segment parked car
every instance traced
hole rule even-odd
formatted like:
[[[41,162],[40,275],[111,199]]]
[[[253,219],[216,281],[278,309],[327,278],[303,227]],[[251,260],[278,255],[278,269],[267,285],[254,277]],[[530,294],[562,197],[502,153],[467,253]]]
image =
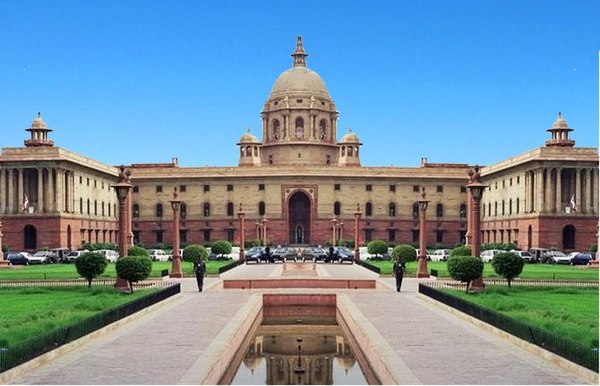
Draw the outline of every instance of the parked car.
[[[66,257],[66,262],[71,263],[69,262],[74,262],[78,257],[85,253],[90,252],[87,250],[80,250],[76,251],[73,251],[68,253]]]
[[[439,250],[435,250],[432,254],[428,256],[428,260],[435,261],[446,261],[450,256],[451,250],[449,249],[437,249]]]
[[[528,262],[535,262],[529,252],[525,251],[516,250],[512,250],[509,252],[513,253],[522,258],[523,261]]]
[[[20,252],[10,252],[6,258],[8,261],[10,265],[29,265],[29,254],[24,253]]]
[[[340,263],[347,262],[353,263],[354,261],[354,252],[347,247],[336,247],[334,250],[334,256],[336,260]]]
[[[266,263],[267,259],[266,254],[264,248],[259,246],[254,246],[256,247],[252,247],[246,251],[245,256],[245,260],[246,264],[250,263],[251,262],[260,263],[261,261],[265,261]]]
[[[594,257],[592,253],[588,252],[581,252],[583,253],[578,253],[578,254],[571,258],[570,264],[573,265],[589,265],[590,261],[594,259]]]
[[[169,259],[169,254],[164,251],[165,250],[159,249],[149,249],[148,252],[151,259],[155,261],[168,261]]]
[[[68,248],[55,248],[50,250],[56,257],[56,262],[67,262],[67,256],[68,254],[71,250]]]
[[[95,252],[102,254],[109,262],[115,262],[117,261],[119,257],[119,253],[116,251],[112,250],[108,250],[104,249],[105,250],[99,250]]]
[[[547,263],[558,264],[570,264],[571,257],[567,256],[566,254],[561,251],[548,251],[545,257],[542,261]]]
[[[326,262],[330,260],[329,254],[325,249],[317,247],[307,247],[303,249],[301,257],[302,261],[314,261],[312,262],[320,261],[324,261]]]
[[[546,249],[542,248],[532,248],[528,250],[531,257],[531,261],[534,262],[540,262],[544,263],[548,262],[549,254],[550,251]]]
[[[490,249],[491,250],[486,250],[481,252],[480,257],[481,258],[483,262],[491,262],[494,256],[505,251],[502,250]]]
[[[29,262],[31,264],[45,264],[54,263],[56,260],[55,254],[49,251],[39,251],[30,257]]]
[[[271,262],[285,262],[287,258],[288,255],[293,255],[293,253],[290,253],[289,250],[291,248],[285,247],[277,247],[271,254]]]

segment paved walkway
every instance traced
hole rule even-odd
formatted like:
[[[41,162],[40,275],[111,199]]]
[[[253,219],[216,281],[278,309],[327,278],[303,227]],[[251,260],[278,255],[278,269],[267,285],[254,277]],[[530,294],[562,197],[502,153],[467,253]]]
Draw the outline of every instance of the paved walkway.
[[[274,264],[242,265],[223,274],[221,278],[206,278],[204,292],[198,293],[194,279],[181,279],[182,293],[127,323],[102,334],[38,367],[11,381],[18,384],[190,384],[200,382],[219,346],[227,346],[227,331],[244,320],[248,305],[264,290],[223,290],[221,284],[222,278],[260,278],[281,276],[282,265]],[[519,347],[434,303],[417,294],[418,279],[405,279],[401,293],[394,292],[394,278],[382,277],[356,265],[319,264],[316,271],[320,277],[355,278],[378,278],[378,288],[374,290],[333,290],[303,289],[269,290],[269,292],[339,292],[352,302],[356,314],[362,314],[391,349],[393,360],[405,375],[398,383],[409,384],[587,384],[585,379]]]

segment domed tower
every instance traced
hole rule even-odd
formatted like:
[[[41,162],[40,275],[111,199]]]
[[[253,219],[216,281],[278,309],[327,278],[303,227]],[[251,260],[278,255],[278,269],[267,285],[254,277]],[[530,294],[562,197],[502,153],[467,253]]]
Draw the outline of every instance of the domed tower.
[[[50,147],[54,146],[53,141],[48,139],[48,132],[53,131],[47,127],[45,123],[41,118],[41,113],[38,112],[38,114],[34,121],[32,122],[32,126],[25,130],[30,132],[30,139],[24,141],[25,146],[30,147]]]
[[[355,134],[350,127],[348,133],[344,135],[341,139],[339,143],[339,162],[338,162],[340,166],[360,166],[360,162],[359,149],[362,144],[359,140],[356,134]]]
[[[239,142],[237,144],[240,148],[239,166],[258,166],[261,164],[260,155],[260,145],[261,145],[256,136],[252,135],[249,128],[247,132],[242,135]]]
[[[576,144],[574,140],[569,139],[569,132],[573,131],[573,129],[568,127],[567,123],[562,116],[560,111],[556,120],[553,125],[554,126],[546,131],[551,132],[552,138],[545,141],[545,146],[550,147],[554,146],[565,147],[572,147]]]
[[[293,66],[278,77],[262,110],[263,133],[262,156],[263,163],[269,165],[325,165],[337,163],[338,151],[336,140],[337,123],[338,113],[326,87],[320,76],[306,67],[306,59],[307,55],[303,48],[302,37],[298,36],[295,50],[293,54]]]

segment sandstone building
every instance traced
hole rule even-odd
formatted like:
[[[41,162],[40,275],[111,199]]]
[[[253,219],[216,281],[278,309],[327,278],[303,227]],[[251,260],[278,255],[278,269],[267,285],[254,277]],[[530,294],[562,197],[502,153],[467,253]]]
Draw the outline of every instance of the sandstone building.
[[[133,191],[131,200],[134,241],[147,245],[170,244],[172,240],[172,212],[169,202],[176,186],[182,199],[181,242],[202,244],[222,238],[237,242],[240,236],[237,215],[240,203],[246,215],[245,239],[257,239],[260,225],[267,224],[267,238],[274,244],[322,244],[333,237],[332,218],[337,220],[337,239],[353,238],[354,214],[359,206],[362,214],[360,236],[362,243],[381,238],[393,244],[419,242],[418,201],[421,186],[426,187],[428,204],[427,243],[451,245],[464,242],[467,228],[467,184],[469,164],[432,164],[423,159],[419,167],[362,167],[360,160],[362,142],[351,129],[338,140],[337,108],[320,76],[307,68],[305,53],[300,36],[293,54],[293,66],[278,77],[262,109],[262,141],[248,131],[239,139],[239,162],[237,167],[180,167],[174,158],[171,163],[131,164]],[[4,148],[0,157],[0,218],[4,226],[4,240],[12,249],[77,248],[84,242],[116,242],[118,229],[116,195],[110,186],[117,181],[118,169],[55,146],[48,136],[51,131],[38,115],[29,129],[30,137],[21,148]],[[598,203],[598,148],[578,148],[568,135],[572,130],[560,114],[550,131],[550,139],[541,147],[481,169],[483,180],[488,186],[482,200],[482,242],[515,242],[520,248],[551,247],[567,250],[586,250],[597,239]]]

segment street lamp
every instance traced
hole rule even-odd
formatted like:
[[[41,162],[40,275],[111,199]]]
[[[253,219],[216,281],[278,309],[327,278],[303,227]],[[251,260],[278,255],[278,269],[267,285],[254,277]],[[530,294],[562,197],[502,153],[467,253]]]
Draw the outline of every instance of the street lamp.
[[[362,213],[360,209],[360,205],[361,204],[357,203],[356,211],[354,213],[355,222],[354,231],[354,260],[357,261],[361,260],[360,259],[359,244],[359,231],[360,233],[359,226],[360,220]]]
[[[245,236],[244,223],[245,213],[242,208],[242,204],[240,202],[238,212],[238,216],[240,224],[240,247],[239,260],[242,261],[244,260],[245,256],[244,243],[245,245]]]
[[[420,224],[419,225],[419,251],[418,262],[417,277],[429,277],[427,268],[426,239],[426,212],[429,202],[426,197],[425,187],[422,187],[422,191],[421,195],[422,199],[417,201],[419,209]]]
[[[129,242],[128,237],[131,232],[130,225],[128,222],[129,217],[127,202],[132,186],[129,180],[130,171],[121,165],[117,183],[111,186],[115,189],[119,204],[119,253],[120,257],[126,256],[128,251]],[[115,287],[119,292],[132,291],[127,281],[117,276]]]
[[[337,225],[338,221],[335,217],[331,220],[332,224],[332,246],[336,246],[337,232]]]
[[[343,241],[343,230],[344,224],[343,220],[340,220],[338,226],[337,226],[339,230],[338,239],[338,244],[342,239]]]
[[[263,245],[266,246],[267,246],[267,225],[268,221],[265,216],[263,218],[261,221],[262,225],[263,237]]]
[[[180,246],[180,228],[179,223],[180,213],[180,209],[182,202],[178,197],[177,187],[174,186],[173,199],[169,201],[173,210],[173,247],[172,268],[171,272],[170,277],[179,278],[183,277],[183,274],[181,264],[181,257],[179,252]]]
[[[484,189],[488,186],[481,182],[481,176],[479,172],[480,167],[476,165],[472,174],[469,174],[470,178],[467,187],[469,191],[470,199],[472,199],[472,206],[471,204],[472,213],[470,213],[468,219],[473,222],[469,228],[471,230],[472,248],[472,256],[480,257],[481,238],[480,221],[480,205]],[[471,282],[470,292],[480,292],[484,290],[485,286],[482,276]]]

